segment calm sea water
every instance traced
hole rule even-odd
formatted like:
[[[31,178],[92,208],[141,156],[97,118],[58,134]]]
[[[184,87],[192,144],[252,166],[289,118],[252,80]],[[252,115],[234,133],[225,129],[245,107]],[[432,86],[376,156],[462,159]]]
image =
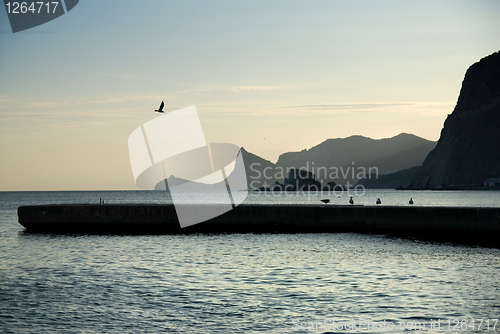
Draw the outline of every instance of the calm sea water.
[[[500,304],[500,250],[496,249],[424,242],[376,235],[340,234],[205,234],[165,236],[113,236],[29,234],[17,222],[16,207],[25,204],[69,203],[99,203],[99,197],[109,203],[164,203],[170,201],[163,192],[129,191],[121,192],[0,192],[0,333],[258,333],[397,333],[414,331],[438,333],[452,332],[467,333],[476,332],[480,323],[482,332],[499,332]],[[500,206],[500,191],[470,192],[401,192],[384,190],[367,192],[362,196],[344,194],[339,198],[335,194],[252,195],[247,198],[247,203],[318,203],[321,198],[330,198],[334,204],[346,204],[351,195],[358,204],[371,205],[380,197],[384,205],[406,205],[410,197],[419,205],[458,206]]]

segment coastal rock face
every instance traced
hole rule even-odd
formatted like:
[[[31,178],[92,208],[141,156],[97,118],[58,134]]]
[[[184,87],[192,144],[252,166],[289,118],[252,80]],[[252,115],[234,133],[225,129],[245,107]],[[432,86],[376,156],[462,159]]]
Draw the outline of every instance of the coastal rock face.
[[[292,168],[288,173],[286,178],[284,180],[284,186],[285,190],[316,190],[316,191],[321,189],[321,183],[315,180],[314,174],[306,170]]]
[[[456,106],[453,112],[446,120],[439,140],[434,150],[431,151],[425,160],[421,169],[412,180],[408,188],[417,189],[433,189],[453,187],[479,186],[486,178],[500,177],[500,52],[496,52],[474,64],[467,70]]]
[[[273,191],[283,191],[285,188],[285,186],[277,181],[276,181],[272,188],[270,189]]]

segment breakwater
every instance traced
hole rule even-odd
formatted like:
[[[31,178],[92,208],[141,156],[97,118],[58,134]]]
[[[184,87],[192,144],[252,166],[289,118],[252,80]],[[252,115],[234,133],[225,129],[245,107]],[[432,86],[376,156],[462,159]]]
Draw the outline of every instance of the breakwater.
[[[436,207],[360,206],[312,205],[241,205],[222,215],[202,223],[181,229],[178,222],[174,205],[85,205],[52,205],[22,206],[18,208],[19,223],[30,232],[57,233],[148,234],[209,233],[307,233],[340,232],[371,233],[410,236],[425,239],[456,242],[500,247],[500,208]]]

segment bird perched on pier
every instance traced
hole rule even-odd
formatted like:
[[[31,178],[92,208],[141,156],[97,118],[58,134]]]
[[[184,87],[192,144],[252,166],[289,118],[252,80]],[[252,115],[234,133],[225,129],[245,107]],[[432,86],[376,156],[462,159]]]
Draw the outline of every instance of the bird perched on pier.
[[[164,102],[162,101],[158,110],[155,110],[155,112],[164,113],[163,109],[164,105]]]
[[[415,204],[414,203],[412,199],[411,197],[409,203],[411,205]]]
[[[351,195],[349,202],[352,206],[354,203],[353,197]]]
[[[328,199],[323,199],[320,201],[326,204],[330,202],[330,200]]]
[[[378,205],[382,203],[379,197],[376,202],[377,206]]]

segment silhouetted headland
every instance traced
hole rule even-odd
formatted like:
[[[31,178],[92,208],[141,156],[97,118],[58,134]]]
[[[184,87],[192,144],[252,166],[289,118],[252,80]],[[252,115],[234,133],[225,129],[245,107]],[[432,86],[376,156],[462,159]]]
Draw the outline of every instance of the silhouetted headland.
[[[417,175],[413,178],[408,188],[413,189],[472,189],[494,187],[498,188],[500,178],[500,50],[470,66],[465,75],[457,103],[452,113],[447,117],[438,142],[434,150],[429,153]]]

